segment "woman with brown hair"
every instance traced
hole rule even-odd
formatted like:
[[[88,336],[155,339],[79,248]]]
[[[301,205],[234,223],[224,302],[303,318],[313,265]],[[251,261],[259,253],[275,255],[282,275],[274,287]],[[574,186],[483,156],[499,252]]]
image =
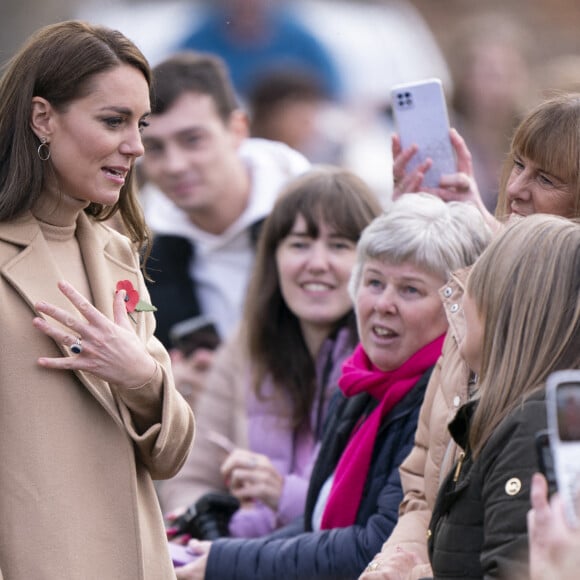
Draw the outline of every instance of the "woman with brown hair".
[[[320,166],[289,182],[264,224],[258,245],[255,266],[248,290],[241,330],[218,353],[197,406],[199,434],[195,449],[181,473],[160,487],[160,497],[164,510],[174,510],[188,505],[208,491],[231,491],[241,502],[243,507],[234,514],[229,526],[230,535],[238,537],[258,537],[288,523],[303,512],[309,476],[320,439],[329,398],[335,389],[343,360],[351,353],[358,340],[347,285],[355,258],[356,243],[362,231],[381,210],[380,204],[365,183],[351,172],[330,166]],[[227,456],[218,443],[225,439],[230,441]]]
[[[143,152],[140,133],[149,113],[150,72],[147,62],[135,45],[119,32],[71,20],[40,29],[9,62],[0,81],[0,301],[2,324],[0,343],[0,464],[0,568],[10,580],[37,578],[100,578],[137,580],[174,578],[153,480],[170,477],[181,467],[191,447],[194,425],[190,409],[174,387],[168,354],[153,336],[155,323],[140,267],[138,251],[148,237],[134,189],[134,162]],[[104,220],[118,215],[132,240],[104,225]]]

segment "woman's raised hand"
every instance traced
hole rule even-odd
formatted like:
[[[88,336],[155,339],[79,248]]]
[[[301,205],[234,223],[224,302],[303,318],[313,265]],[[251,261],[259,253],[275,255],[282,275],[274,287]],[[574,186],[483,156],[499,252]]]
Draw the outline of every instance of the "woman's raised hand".
[[[464,201],[473,203],[482,214],[489,226],[496,230],[497,223],[493,215],[488,211],[483,202],[473,173],[472,156],[464,140],[455,129],[450,129],[449,135],[451,143],[455,152],[458,172],[441,176],[439,187],[430,188],[423,185],[423,177],[432,165],[432,160],[428,158],[410,172],[406,171],[407,164],[417,151],[417,147],[414,145],[403,150],[397,135],[392,138],[394,188],[393,193],[393,201],[405,193],[412,193],[421,191],[436,195],[444,201]]]
[[[394,184],[392,198],[395,200],[405,193],[411,193],[425,190],[421,188],[426,171],[431,167],[432,163],[431,159],[426,160],[412,171],[407,173],[407,164],[418,151],[417,145],[413,145],[405,149],[402,148],[398,135],[393,135],[392,140],[393,172],[393,178]]]
[[[70,370],[78,370],[88,372],[122,389],[130,389],[147,383],[154,376],[157,364],[135,332],[134,325],[126,311],[124,290],[117,292],[113,300],[114,321],[110,320],[96,308],[69,283],[63,281],[58,284],[60,290],[81,314],[82,318],[73,315],[59,307],[45,302],[35,303],[35,309],[53,319],[57,323],[52,323],[41,317],[34,318],[33,323],[35,327],[57,342],[66,346],[71,350],[72,355],[56,358],[42,357],[38,359],[38,364],[47,368]]]

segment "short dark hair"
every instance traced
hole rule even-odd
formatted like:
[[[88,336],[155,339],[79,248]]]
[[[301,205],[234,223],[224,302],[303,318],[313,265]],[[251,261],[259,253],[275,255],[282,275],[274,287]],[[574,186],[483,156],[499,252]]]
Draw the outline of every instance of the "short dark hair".
[[[171,56],[153,68],[153,79],[151,93],[152,114],[161,114],[165,112],[185,93],[190,92],[209,96],[213,101],[220,117],[225,123],[230,119],[232,112],[239,108],[234,88],[225,62],[219,56],[191,51],[185,51]]]
[[[312,75],[303,72],[283,70],[275,72],[262,76],[250,92],[248,98],[248,103],[253,123],[259,125],[277,112],[278,108],[289,102],[304,101],[316,102],[329,98],[318,79]]]

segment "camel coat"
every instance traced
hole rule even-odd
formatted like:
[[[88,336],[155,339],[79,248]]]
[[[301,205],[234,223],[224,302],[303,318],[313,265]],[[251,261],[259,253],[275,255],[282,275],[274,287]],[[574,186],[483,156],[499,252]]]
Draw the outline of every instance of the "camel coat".
[[[163,523],[152,479],[170,478],[183,464],[191,446],[194,424],[191,410],[173,386],[168,355],[153,336],[154,320],[152,313],[134,312],[135,330],[158,362],[158,376],[150,383],[118,395],[113,386],[87,373],[45,369],[36,363],[38,356],[68,356],[68,350],[33,328],[34,302],[44,299],[71,311],[75,310],[57,288],[60,273],[35,218],[29,212],[20,219],[0,225],[0,537],[0,566],[5,580],[161,580],[175,578],[167,552]],[[92,222],[83,212],[78,217],[76,234],[95,306],[111,320],[116,282],[129,279],[144,300],[149,300],[136,257],[127,239],[104,225]],[[161,383],[160,408],[150,405],[159,389]]]

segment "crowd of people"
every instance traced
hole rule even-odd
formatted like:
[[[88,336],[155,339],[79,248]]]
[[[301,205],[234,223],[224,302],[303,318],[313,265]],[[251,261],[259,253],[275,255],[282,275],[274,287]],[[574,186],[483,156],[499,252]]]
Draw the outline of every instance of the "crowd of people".
[[[496,131],[484,136],[490,183],[481,177],[471,143],[492,107],[481,98],[476,112],[467,81],[461,89],[461,123],[449,132],[457,167],[432,189],[423,184],[432,159],[408,169],[417,149],[392,138],[392,198],[388,204],[354,170],[341,166],[337,157],[324,165],[280,140],[241,104],[238,92],[251,77],[211,52],[225,24],[213,14],[183,49],[151,67],[136,44],[113,28],[68,20],[38,30],[8,62],[0,79],[0,288],[4,327],[0,352],[0,462],[0,580],[48,579],[207,580],[215,579],[412,580],[429,578],[542,580],[575,577],[580,541],[557,492],[550,499],[537,454],[536,435],[548,428],[546,381],[555,371],[580,368],[580,93],[564,92],[527,108],[512,95]],[[320,65],[330,74],[317,85],[305,70],[261,87],[267,97],[282,88],[279,108],[297,93],[309,106],[338,96],[339,84],[315,42],[303,62]],[[481,46],[517,51],[500,29],[473,39],[471,70],[495,56]],[[186,351],[176,343],[177,327],[198,328],[201,318],[216,338]],[[233,32],[257,50],[243,2],[235,3],[241,15]],[[291,46],[298,31],[292,21],[274,20]],[[514,127],[506,152],[498,136],[509,125]]]

